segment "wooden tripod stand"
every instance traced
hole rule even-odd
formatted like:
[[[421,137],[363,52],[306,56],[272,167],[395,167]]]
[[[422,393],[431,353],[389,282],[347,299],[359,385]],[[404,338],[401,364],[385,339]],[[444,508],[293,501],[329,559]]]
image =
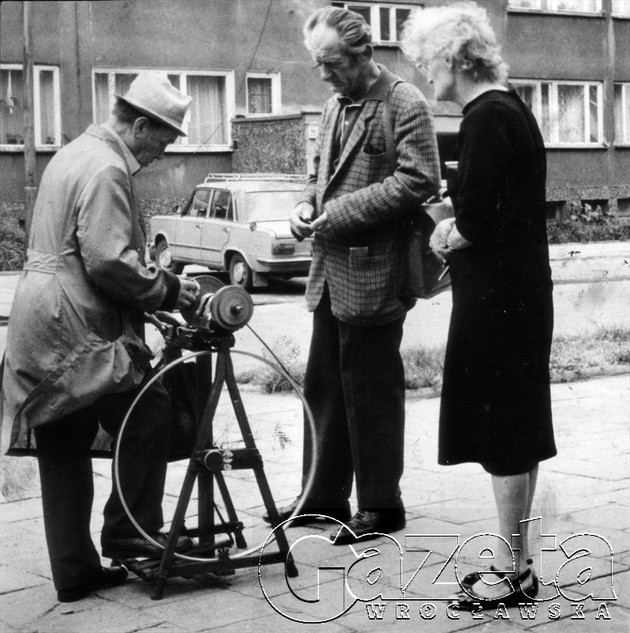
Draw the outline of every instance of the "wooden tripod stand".
[[[207,572],[233,573],[234,569],[276,563],[285,563],[288,577],[297,577],[298,572],[289,550],[289,545],[283,529],[279,524],[279,517],[264,470],[262,458],[256,446],[235,378],[230,350],[234,343],[233,335],[227,334],[208,338],[194,339],[193,349],[203,352],[194,355],[196,364],[197,434],[169,531],[168,538],[160,560],[128,560],[123,563],[143,579],[155,581],[151,599],[158,600],[163,597],[167,578],[178,576],[188,577]],[[268,515],[272,524],[279,551],[231,558],[228,550],[232,544],[244,550],[247,546],[243,533],[243,524],[239,520],[223,472],[228,469],[252,469]],[[213,422],[223,386],[227,388],[244,445],[242,449],[223,450],[213,445]],[[190,529],[183,526],[195,482],[198,484],[198,527]],[[176,554],[176,544],[181,533],[198,538],[199,544],[184,554]],[[219,514],[220,522],[215,522],[215,481],[227,514],[227,522]],[[212,377],[212,356],[216,357],[214,381]],[[228,537],[221,541],[214,540],[220,533]],[[206,559],[200,556],[214,554],[216,558]]]

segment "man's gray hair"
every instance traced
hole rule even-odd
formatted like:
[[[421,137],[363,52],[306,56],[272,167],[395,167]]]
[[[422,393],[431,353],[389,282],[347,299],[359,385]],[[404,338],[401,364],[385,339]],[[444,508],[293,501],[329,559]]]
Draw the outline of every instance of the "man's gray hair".
[[[310,34],[316,26],[321,24],[337,31],[345,53],[351,56],[359,56],[365,54],[372,55],[372,35],[370,27],[364,18],[358,13],[344,9],[329,6],[317,10],[309,17],[304,26],[303,31],[306,47],[310,48],[308,43]]]

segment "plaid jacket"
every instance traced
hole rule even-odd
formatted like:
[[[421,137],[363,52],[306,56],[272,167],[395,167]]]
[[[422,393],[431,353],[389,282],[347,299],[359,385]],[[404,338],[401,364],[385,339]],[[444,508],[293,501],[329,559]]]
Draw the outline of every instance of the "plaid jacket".
[[[414,302],[401,296],[405,272],[405,245],[403,220],[438,190],[440,179],[438,151],[432,114],[422,92],[407,82],[396,84],[389,97],[397,164],[394,170],[386,149],[383,109],[390,85],[400,79],[380,65],[381,74],[370,90],[362,109],[342,150],[336,170],[332,172],[332,153],[334,130],[340,107],[338,98],[334,95],[325,105],[321,119],[313,170],[302,200],[312,203],[318,216],[325,210],[328,214],[330,231],[314,235],[313,256],[306,291],[307,306],[311,312],[319,305],[326,281],[329,287],[333,315],[341,321],[357,325],[378,325],[401,318]]]

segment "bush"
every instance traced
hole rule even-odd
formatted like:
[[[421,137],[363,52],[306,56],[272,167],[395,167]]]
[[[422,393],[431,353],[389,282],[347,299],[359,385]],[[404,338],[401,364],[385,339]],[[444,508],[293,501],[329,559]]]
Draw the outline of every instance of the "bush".
[[[20,227],[19,222],[23,217],[24,213],[24,205],[16,203],[8,204],[3,202],[0,206],[0,233],[3,237],[0,241],[0,271],[8,271],[21,270],[24,264],[25,258],[25,237],[24,230]]]
[[[615,216],[597,206],[593,209],[589,204],[580,205],[574,204],[571,208],[571,217],[566,220],[547,220],[549,243],[553,244],[579,242],[619,241],[630,240],[630,225],[621,224]],[[20,270],[24,264],[25,250],[24,232],[19,225],[19,221],[23,216],[24,205],[20,203],[1,203],[0,208],[0,233],[2,237],[0,245],[0,271]],[[150,239],[150,217],[159,214],[170,214],[175,206],[186,203],[186,197],[180,198],[148,198],[140,199],[140,208],[144,217],[149,239]]]
[[[2,239],[0,243],[0,271],[18,271],[23,267],[25,260],[25,234],[19,223],[24,216],[24,203],[0,203],[0,232]],[[150,238],[150,225],[149,220],[153,215],[162,214],[170,214],[175,205],[184,204],[186,199],[151,198],[151,199],[140,199],[140,208],[144,218],[149,240]]]
[[[580,243],[606,241],[624,241],[630,239],[630,225],[621,223],[616,216],[598,205],[594,208],[587,203],[581,204],[571,202],[569,220],[547,220],[549,244],[571,243],[575,242]]]

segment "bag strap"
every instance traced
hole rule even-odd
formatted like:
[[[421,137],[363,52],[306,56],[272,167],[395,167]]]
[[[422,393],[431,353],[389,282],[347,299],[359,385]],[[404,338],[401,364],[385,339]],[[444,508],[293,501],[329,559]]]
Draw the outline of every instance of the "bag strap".
[[[398,79],[390,84],[384,103],[383,117],[384,119],[384,128],[386,148],[386,154],[393,173],[397,165],[396,150],[394,138],[394,129],[392,115],[389,101],[395,87],[398,83],[403,83],[403,79]]]

